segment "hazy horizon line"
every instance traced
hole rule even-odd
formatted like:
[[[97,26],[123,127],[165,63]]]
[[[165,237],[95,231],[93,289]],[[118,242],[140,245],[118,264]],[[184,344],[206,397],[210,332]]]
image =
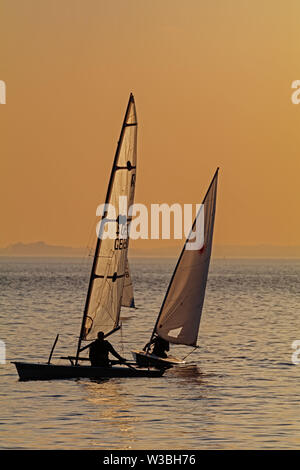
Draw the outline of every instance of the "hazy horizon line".
[[[212,254],[213,258],[220,259],[228,258],[239,259],[296,259],[300,258],[300,245],[268,245],[264,244],[250,245],[239,245],[214,245]],[[0,257],[26,257],[30,256],[35,257],[84,257],[93,256],[94,251],[93,247],[57,245],[52,245],[42,241],[25,243],[21,242],[14,243],[4,247],[0,247]],[[151,258],[155,257],[176,258],[181,253],[182,245],[173,243],[165,246],[139,247],[129,247],[129,253],[131,258]]]
[[[42,245],[48,247],[70,248],[73,249],[86,249],[82,244],[81,246],[69,245],[52,244],[42,240],[38,240],[33,242],[21,242],[23,241],[13,242],[4,246],[5,245],[0,246],[0,250],[21,245],[25,246],[36,245]],[[297,245],[290,245],[284,244],[286,245],[272,244],[261,243],[253,244],[243,244],[239,245],[237,244],[231,243],[229,244],[216,244],[215,247],[273,247],[296,248],[300,248],[300,243]],[[172,248],[177,247],[181,244],[179,243],[167,245]],[[155,242],[158,241],[164,242],[164,240],[155,240]],[[182,241],[184,242],[184,240],[178,240],[179,242]],[[139,249],[138,247],[134,249]]]

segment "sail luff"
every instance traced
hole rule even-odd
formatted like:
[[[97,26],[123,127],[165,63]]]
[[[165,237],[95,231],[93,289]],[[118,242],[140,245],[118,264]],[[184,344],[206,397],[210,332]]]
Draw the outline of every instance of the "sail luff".
[[[158,316],[150,339],[150,345],[155,334],[155,333],[160,334],[157,330],[163,311],[171,289],[173,285],[174,280],[179,267],[181,264],[182,258],[186,250],[187,243],[189,242],[190,236],[193,230],[197,220],[200,211],[199,211],[194,221],[189,235],[185,242],[176,265],[172,276],[167,290]],[[211,237],[208,258],[208,264],[209,266],[209,262],[211,251],[211,245],[213,228],[215,212],[216,194],[216,189],[215,191],[213,204],[212,223],[212,230],[210,236]],[[218,175],[219,168],[218,167],[212,179],[208,189],[203,200],[202,205],[204,205],[214,183]],[[186,344],[188,343],[181,342],[176,340],[172,341],[170,338],[163,337],[167,340],[178,344]],[[203,293],[204,295],[206,283],[207,274],[204,280]],[[198,333],[199,324],[196,332]],[[195,346],[195,344],[190,344],[188,345]],[[206,270],[208,271],[208,266]],[[150,346],[149,344],[148,351]],[[201,310],[200,315],[201,317]],[[202,311],[202,305],[201,308]],[[200,323],[200,317],[199,320]]]
[[[105,204],[108,204],[110,200],[116,172],[117,168],[117,164],[126,128],[128,126],[127,122],[131,105],[135,105],[133,95],[131,92],[129,99],[126,110],[116,150],[109,181],[105,202]],[[102,239],[98,235],[97,239],[93,262],[90,277],[86,300],[84,310],[81,327],[77,350],[77,360],[78,358],[82,339],[85,328],[85,323],[90,302],[91,294],[95,278],[95,273],[97,265],[99,253],[101,247]],[[104,213],[103,217],[106,215]],[[137,125],[136,123],[133,124]]]

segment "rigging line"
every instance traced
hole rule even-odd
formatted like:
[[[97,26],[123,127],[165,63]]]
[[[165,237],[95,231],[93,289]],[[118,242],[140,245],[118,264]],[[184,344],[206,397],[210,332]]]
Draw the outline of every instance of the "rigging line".
[[[98,221],[96,216],[92,217],[91,217],[88,231],[87,233],[87,237],[86,246],[89,251],[94,248],[95,242],[95,238],[97,238],[97,234],[96,229]]]
[[[184,360],[190,355],[197,349],[199,349],[199,346],[195,346],[193,350],[185,356],[182,360]]]
[[[83,253],[73,256],[78,256],[79,259],[76,262],[78,270],[82,273],[83,272],[82,278],[84,278],[84,273],[85,269],[87,269],[90,261],[89,260],[89,251],[88,246],[84,246]],[[54,357],[56,357],[56,354],[54,354],[54,349],[56,348],[56,344],[58,341],[58,337],[59,335],[60,342],[59,340],[60,346],[59,344],[58,349],[59,351],[61,347],[64,347],[64,341],[66,341],[66,336],[68,336],[68,333],[63,335],[60,333],[57,338],[52,352]],[[62,317],[61,315],[58,315],[59,321],[59,330],[62,331],[63,322]],[[75,312],[77,312],[80,316],[82,310],[82,306],[81,309],[78,303],[78,310],[77,307]],[[59,360],[59,363],[61,363],[61,360]],[[50,360],[52,356],[52,355],[51,355]]]
[[[124,351],[124,347],[123,332],[123,326],[121,322],[120,327],[121,325],[120,330],[121,341],[120,339],[121,345],[121,350],[123,355]]]
[[[96,218],[94,217],[90,219],[90,221],[89,228],[87,232],[88,233],[84,248],[84,254],[81,256],[80,261],[81,267],[87,269],[90,263],[91,253],[93,249],[94,240],[93,239],[94,225],[95,227]],[[84,303],[82,308],[83,309],[84,307]]]

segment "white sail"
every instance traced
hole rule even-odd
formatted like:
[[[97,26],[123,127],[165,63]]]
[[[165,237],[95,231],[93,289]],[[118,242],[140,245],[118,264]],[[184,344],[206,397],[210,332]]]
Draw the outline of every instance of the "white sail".
[[[123,289],[122,300],[121,305],[125,307],[128,307],[135,308],[133,285],[131,278],[129,267],[128,260],[126,262],[125,273],[125,277]]]
[[[115,239],[110,237],[101,239],[98,238],[87,297],[81,332],[80,340],[92,340],[96,338],[99,330],[107,334],[118,327],[124,283],[126,274],[128,243],[128,235],[127,230],[129,222],[126,218],[130,206],[133,202],[135,185],[137,149],[137,119],[134,98],[131,94],[125,116],[111,174],[107,195],[105,202],[116,209],[116,217],[106,222],[105,231],[110,223],[110,234],[114,231]],[[104,213],[103,217],[106,221],[111,215]],[[119,210],[120,196],[122,200],[122,211]]]
[[[196,346],[203,305],[211,253],[216,201],[218,170],[217,170],[204,199],[203,204],[198,213],[193,225],[192,231],[194,231],[197,219],[201,216],[201,211],[204,211],[204,243],[197,250],[187,249],[187,245],[188,239],[185,244],[175,270],[168,289],[155,327],[154,332],[164,339],[172,343]]]

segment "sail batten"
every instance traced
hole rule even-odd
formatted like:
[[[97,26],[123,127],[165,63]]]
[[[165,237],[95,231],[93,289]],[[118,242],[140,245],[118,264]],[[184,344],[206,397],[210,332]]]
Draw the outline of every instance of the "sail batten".
[[[119,327],[120,311],[127,266],[128,246],[129,241],[127,216],[129,207],[133,204],[134,197],[137,153],[137,119],[134,99],[132,93],[129,99],[114,160],[105,202],[105,210],[99,226],[103,231],[107,223],[111,226],[109,236],[101,234],[97,241],[81,329],[78,351],[82,340],[94,340],[100,330],[107,334]],[[112,207],[115,211],[115,217],[108,217],[106,207]],[[122,207],[120,207],[120,197],[122,201]]]
[[[170,343],[192,346],[196,346],[205,294],[208,273],[211,254],[216,202],[218,171],[217,169],[203,201],[202,205],[195,219],[188,238],[185,243],[176,266],[159,313],[153,332],[152,337],[155,333]],[[190,240],[191,235],[195,229],[197,221],[203,214],[204,209],[204,237],[203,242],[198,249],[187,249],[187,244]]]

